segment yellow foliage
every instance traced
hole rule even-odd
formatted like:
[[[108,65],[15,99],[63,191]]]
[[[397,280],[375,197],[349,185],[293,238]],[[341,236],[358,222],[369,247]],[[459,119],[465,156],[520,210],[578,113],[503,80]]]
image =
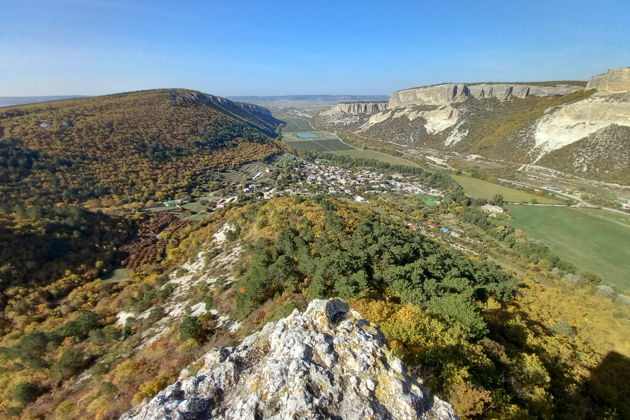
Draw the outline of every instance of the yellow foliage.
[[[190,338],[182,343],[179,347],[178,345],[177,351],[181,353],[189,353],[193,351],[198,347],[199,347],[199,343],[193,338]]]
[[[64,401],[58,405],[55,411],[55,416],[56,420],[69,420],[75,418],[77,415],[77,411],[75,402],[71,401]]]
[[[136,393],[133,398],[133,403],[136,404],[140,403],[144,398],[151,398],[159,392],[176,379],[176,375],[161,375],[156,378],[147,381],[140,386],[139,392]]]
[[[124,361],[116,366],[112,373],[117,383],[127,383],[131,380],[132,376],[138,372],[139,365],[136,361],[130,359]]]
[[[476,387],[472,387],[464,382],[458,382],[451,387],[451,390],[448,396],[448,400],[455,406],[456,412],[462,420],[464,420],[483,413],[492,402],[491,392],[487,390]]]
[[[101,417],[99,414],[103,413],[108,410],[111,406],[111,398],[107,396],[101,396],[96,398],[92,401],[90,403],[87,407],[87,412],[93,416],[97,418]]]

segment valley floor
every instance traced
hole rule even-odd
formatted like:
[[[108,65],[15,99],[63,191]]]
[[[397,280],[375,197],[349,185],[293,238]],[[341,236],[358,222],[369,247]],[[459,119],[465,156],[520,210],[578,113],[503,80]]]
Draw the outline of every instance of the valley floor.
[[[630,291],[630,217],[608,213],[602,210],[559,207],[543,207],[514,205],[509,207],[512,225],[525,231],[531,237],[542,241],[561,257],[581,268],[601,275],[605,283],[610,283],[622,291]]]

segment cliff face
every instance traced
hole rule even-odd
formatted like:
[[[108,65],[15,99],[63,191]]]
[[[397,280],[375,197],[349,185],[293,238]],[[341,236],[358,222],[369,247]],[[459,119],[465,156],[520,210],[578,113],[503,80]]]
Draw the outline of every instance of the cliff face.
[[[586,88],[589,89],[596,89],[600,92],[607,93],[626,92],[630,91],[630,67],[622,67],[624,68],[609,69],[606,73],[592,77],[589,81]]]
[[[343,114],[373,114],[387,109],[387,101],[382,101],[366,102],[363,101],[359,102],[346,102],[340,103],[323,112],[322,115],[333,116]]]
[[[369,117],[387,109],[387,101],[359,101],[357,102],[344,102],[337,104],[330,108],[320,113],[314,120],[316,124],[328,128],[355,129],[366,123]]]
[[[296,311],[278,322],[267,324],[263,330],[246,338],[239,347],[217,349],[207,353],[203,360],[203,368],[191,377],[184,371],[178,381],[168,387],[151,400],[122,416],[123,420],[167,418],[207,419],[287,419],[291,418],[310,419],[340,418],[352,420],[369,418],[388,419],[425,419],[448,420],[457,418],[450,404],[429,395],[413,376],[408,374],[403,364],[387,348],[385,339],[379,330],[340,300],[314,300],[303,314]]]
[[[528,96],[549,96],[564,95],[584,88],[579,85],[561,84],[546,86],[540,85],[493,83],[465,84],[446,83],[438,85],[414,88],[394,92],[390,98],[388,108],[393,108],[414,105],[442,105],[455,102],[462,102],[471,98],[481,99],[488,98],[495,98],[501,100],[507,100],[515,98],[524,98]]]
[[[626,184],[630,183],[630,166],[626,163],[624,168],[608,168],[605,162],[630,162],[626,138],[622,135],[630,125],[630,67],[609,70],[604,74],[592,77],[586,86],[583,82],[497,83],[456,84],[451,83],[401,90],[393,93],[386,107],[363,108],[340,104],[323,113],[326,117],[315,121],[327,128],[338,128],[342,124],[359,136],[369,139],[407,144],[413,147],[450,150],[466,154],[477,154],[521,164],[535,163],[576,175],[607,181]],[[570,150],[562,151],[571,145]]]

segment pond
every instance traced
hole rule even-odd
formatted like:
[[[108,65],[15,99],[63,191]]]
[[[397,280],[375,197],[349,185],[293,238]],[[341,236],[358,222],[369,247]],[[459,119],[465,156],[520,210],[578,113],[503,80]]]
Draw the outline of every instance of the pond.
[[[312,139],[320,137],[316,134],[311,132],[300,132],[302,133],[297,133],[297,137],[307,139]]]

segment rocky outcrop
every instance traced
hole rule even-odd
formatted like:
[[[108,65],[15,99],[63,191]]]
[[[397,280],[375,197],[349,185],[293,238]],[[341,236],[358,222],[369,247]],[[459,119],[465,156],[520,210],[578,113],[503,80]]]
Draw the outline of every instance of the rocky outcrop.
[[[548,109],[543,117],[539,119],[535,127],[535,156],[540,157],[549,152],[571,144],[592,134],[604,128],[614,125],[630,127],[630,92],[620,94],[598,94],[580,101]]]
[[[608,70],[606,73],[594,76],[588,82],[586,89],[596,89],[600,92],[605,93],[630,92],[630,67],[622,67]]]
[[[240,346],[211,350],[203,359],[203,367],[191,377],[185,371],[178,380],[145,404],[130,411],[120,418],[126,420],[144,420],[162,418],[185,419],[331,419],[433,419],[438,420],[457,419],[451,405],[428,394],[415,377],[409,374],[401,361],[393,356],[382,333],[341,300],[313,300],[304,313],[295,311],[289,316],[277,322],[268,324],[261,331],[246,338]]]
[[[323,112],[322,115],[329,116],[337,116],[341,114],[350,114],[354,115],[359,114],[373,114],[387,109],[387,101],[372,101],[368,102],[364,101],[358,102],[343,102],[338,104]]]
[[[388,105],[389,109],[412,105],[441,105],[452,103],[462,102],[470,98],[495,98],[501,100],[507,100],[515,98],[523,98],[529,96],[551,96],[564,95],[578,90],[582,90],[584,86],[558,83],[546,85],[532,84],[483,83],[471,84],[448,83],[436,85],[407,89],[394,92],[390,98]]]
[[[444,105],[437,107],[424,107],[412,106],[388,110],[371,116],[366,124],[359,128],[357,132],[361,133],[367,130],[372,126],[386,120],[405,117],[411,122],[419,118],[423,120],[426,131],[430,134],[439,133],[456,124],[460,114],[458,110],[449,105]]]
[[[359,101],[355,102],[345,102],[339,103],[332,107],[320,113],[314,120],[315,124],[330,129],[334,129],[338,128],[345,129],[355,129],[366,123],[370,116],[380,112],[386,110],[387,106],[387,101]]]

